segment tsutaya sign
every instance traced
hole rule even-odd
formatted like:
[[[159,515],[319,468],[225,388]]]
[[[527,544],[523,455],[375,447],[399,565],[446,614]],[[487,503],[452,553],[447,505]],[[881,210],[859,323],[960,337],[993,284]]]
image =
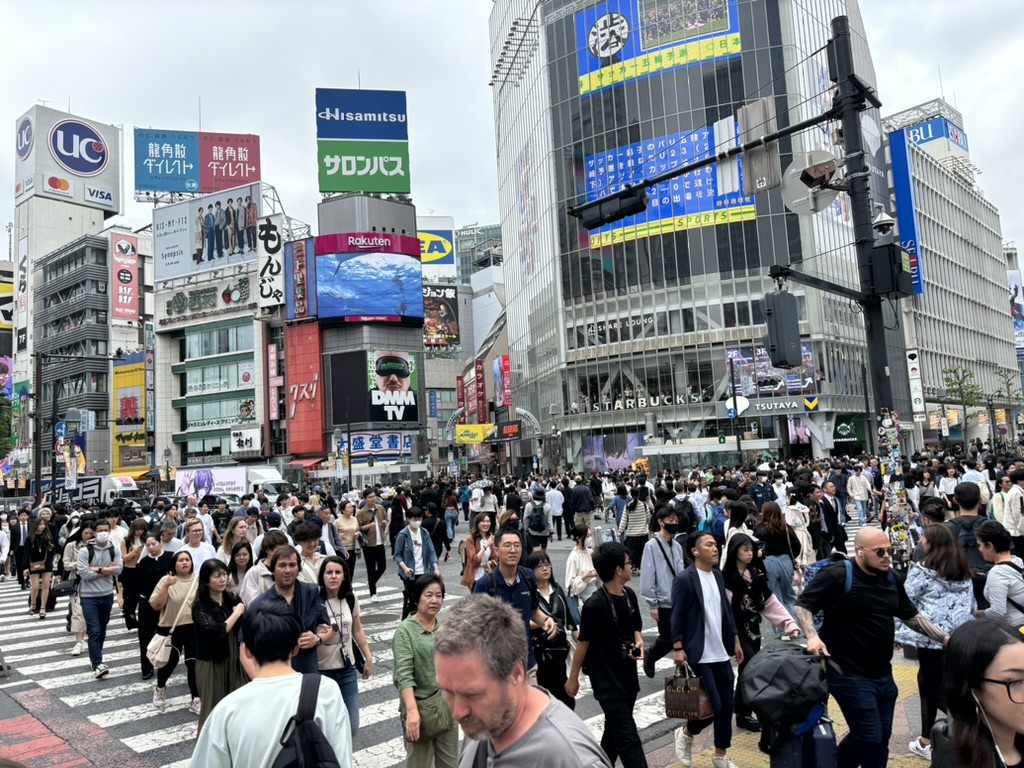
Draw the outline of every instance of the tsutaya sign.
[[[783,414],[803,414],[808,411],[802,398],[792,399],[773,399],[765,398],[748,400],[749,404],[743,408],[742,404],[747,398],[737,398],[741,401],[740,416]],[[716,402],[716,414],[718,418],[730,418],[728,411],[732,404],[731,399]]]

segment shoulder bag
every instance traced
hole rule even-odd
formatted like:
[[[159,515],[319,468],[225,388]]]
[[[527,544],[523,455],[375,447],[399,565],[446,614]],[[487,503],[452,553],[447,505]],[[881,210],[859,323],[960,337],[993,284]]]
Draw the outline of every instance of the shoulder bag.
[[[688,664],[684,664],[681,668],[677,668],[673,677],[665,679],[665,705],[666,717],[671,718],[702,720],[710,718],[714,715],[712,704],[701,676],[696,676]]]
[[[194,581],[167,635],[155,634],[147,646],[146,655],[154,668],[159,669],[167,665],[170,659],[172,648],[172,636],[186,608],[190,608],[190,604],[194,589],[198,587],[198,577],[193,577]]]

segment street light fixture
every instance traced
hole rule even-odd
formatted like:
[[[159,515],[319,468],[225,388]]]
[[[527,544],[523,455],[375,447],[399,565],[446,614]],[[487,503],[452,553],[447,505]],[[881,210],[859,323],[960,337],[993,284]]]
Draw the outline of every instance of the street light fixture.
[[[340,427],[336,427],[332,434],[334,447],[335,467],[335,476],[334,480],[335,492],[335,496],[340,495],[339,481],[341,474],[340,468],[338,464],[341,454],[340,448],[344,435]],[[347,446],[349,466],[351,462],[350,450]]]
[[[165,476],[167,484],[166,488],[170,489],[170,465],[173,454],[171,448],[166,446],[163,452],[163,456],[165,463]]]

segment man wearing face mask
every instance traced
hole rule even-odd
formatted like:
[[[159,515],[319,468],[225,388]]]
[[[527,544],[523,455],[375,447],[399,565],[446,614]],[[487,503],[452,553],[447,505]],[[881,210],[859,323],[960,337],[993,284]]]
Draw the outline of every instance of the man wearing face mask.
[[[78,554],[79,595],[87,629],[88,651],[95,678],[100,679],[107,675],[109,670],[103,662],[103,647],[112,607],[115,588],[114,579],[122,571],[123,565],[120,548],[111,541],[111,526],[108,518],[100,518],[95,525],[95,543],[89,547],[82,546]]]
[[[407,525],[401,530],[395,540],[394,559],[399,568],[399,575],[402,580],[404,594],[402,618],[403,620],[417,608],[412,599],[412,589],[417,577],[429,573],[440,576],[438,561],[431,537],[421,530],[422,512],[419,507],[411,507],[406,514]]]
[[[647,604],[651,616],[657,623],[658,637],[645,656],[642,664],[647,678],[654,678],[656,661],[665,656],[672,650],[671,631],[672,586],[677,574],[685,569],[682,545],[674,538],[679,526],[676,509],[670,506],[664,506],[658,512],[656,517],[660,531],[644,545],[641,570],[640,594]]]

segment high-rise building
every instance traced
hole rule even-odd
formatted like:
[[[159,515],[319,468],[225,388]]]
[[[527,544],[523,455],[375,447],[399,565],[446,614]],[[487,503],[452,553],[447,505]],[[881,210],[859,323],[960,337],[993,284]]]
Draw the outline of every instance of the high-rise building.
[[[998,210],[986,199],[976,180],[977,170],[971,162],[963,116],[940,97],[883,119],[887,140],[899,239],[912,257],[914,296],[902,302],[902,317],[909,354],[916,355],[917,367],[908,369],[916,433],[926,443],[963,440],[965,422],[956,389],[956,375],[944,376],[944,370],[960,368],[970,371],[984,398],[967,423],[967,437],[987,440],[995,427],[1006,428],[1012,395],[1019,395],[1019,380],[1008,393],[1005,382],[1016,377],[1017,365],[1007,283],[1009,264],[1003,247]]]
[[[874,75],[857,1],[823,0],[797,4],[776,0],[620,0],[590,3],[561,0],[498,0],[490,17],[492,76],[513,400],[540,418],[544,435],[561,434],[561,456],[577,468],[622,469],[645,452],[672,467],[734,460],[738,431],[744,453],[767,450],[790,454],[850,453],[870,447],[864,416],[866,367],[863,320],[850,300],[790,284],[798,299],[804,363],[792,372],[772,369],[763,345],[763,295],[776,287],[766,276],[772,264],[781,264],[859,289],[849,198],[842,192],[826,210],[810,217],[788,212],[777,189],[747,198],[716,165],[654,188],[646,213],[593,231],[584,230],[567,209],[720,150],[736,136],[736,109],[760,97],[774,98],[779,127],[826,112],[834,96],[824,49],[833,17],[848,15],[854,38],[856,72],[873,86]],[[873,109],[863,115],[873,200],[888,200],[880,121]],[[837,124],[826,123],[780,143],[783,167],[810,150],[836,151]],[[877,404],[902,410],[909,404],[900,331],[886,336],[895,402]],[[726,403],[730,389],[739,396],[734,420]],[[888,326],[895,327],[893,309],[885,307]]]
[[[501,224],[489,224],[485,225],[473,224],[455,230],[455,248],[457,267],[457,279],[460,284],[469,284],[471,275],[481,267],[475,265],[482,260],[486,260],[488,252],[492,252],[496,249],[500,251],[501,243]]]

